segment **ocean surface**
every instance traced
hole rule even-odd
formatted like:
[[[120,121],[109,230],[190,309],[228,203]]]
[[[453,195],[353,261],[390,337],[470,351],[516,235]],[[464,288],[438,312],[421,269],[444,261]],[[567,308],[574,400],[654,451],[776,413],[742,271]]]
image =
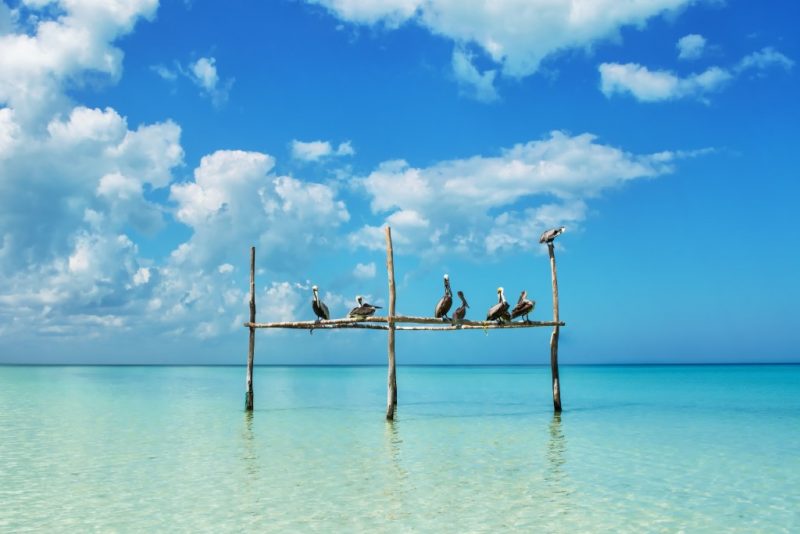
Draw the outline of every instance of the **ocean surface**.
[[[254,413],[243,412],[245,370],[241,367],[66,367],[0,366],[0,532],[182,531],[333,532],[800,532],[800,366],[561,366],[564,414],[553,417],[548,367],[398,367],[398,420],[385,423],[386,369],[379,367],[256,367]]]

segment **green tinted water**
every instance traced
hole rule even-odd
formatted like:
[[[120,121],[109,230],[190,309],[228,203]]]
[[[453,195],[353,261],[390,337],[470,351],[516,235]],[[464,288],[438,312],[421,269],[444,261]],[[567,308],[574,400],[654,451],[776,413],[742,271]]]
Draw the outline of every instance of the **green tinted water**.
[[[256,368],[256,412],[243,413],[244,368],[182,367],[0,367],[0,531],[243,531],[405,531],[448,532],[512,530],[537,531],[683,531],[798,532],[800,521],[800,366],[729,367],[566,367],[562,369],[564,414],[554,419],[549,396],[549,369],[541,367],[441,368],[399,367],[399,409],[396,423],[385,424],[385,368]]]

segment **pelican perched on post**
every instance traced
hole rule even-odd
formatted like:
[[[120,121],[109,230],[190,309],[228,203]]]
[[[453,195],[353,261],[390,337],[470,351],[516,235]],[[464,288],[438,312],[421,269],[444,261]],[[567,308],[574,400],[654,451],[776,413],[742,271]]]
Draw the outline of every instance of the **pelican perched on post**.
[[[329,320],[330,318],[329,310],[326,304],[320,300],[318,293],[318,288],[315,284],[312,288],[313,293],[312,308],[314,312],[317,317],[317,323],[321,320]]]
[[[535,306],[535,301],[527,299],[527,292],[523,290],[516,305],[511,312],[511,318],[512,320],[518,317],[523,317],[525,322],[529,322],[528,314],[532,312]]]
[[[562,227],[550,229],[543,232],[540,238],[539,243],[544,244],[552,244],[553,240],[565,231],[565,227],[563,225]]]
[[[362,296],[358,295],[356,299],[358,306],[354,308],[348,313],[348,317],[355,318],[361,320],[374,314],[376,310],[382,308],[379,306],[375,306],[368,303],[364,302]]]
[[[510,316],[508,314],[509,303],[505,300],[503,287],[499,287],[497,290],[498,296],[498,303],[493,306],[488,310],[486,320],[489,321],[496,321],[510,320]]]
[[[457,325],[461,323],[465,317],[466,313],[466,309],[470,307],[469,306],[462,291],[458,291],[457,294],[460,299],[462,303],[453,313],[451,322],[453,325]]]
[[[447,319],[447,313],[450,309],[452,305],[452,293],[449,282],[449,277],[446,273],[444,276],[444,286],[445,292],[443,296],[436,305],[434,315],[435,318],[440,318]]]

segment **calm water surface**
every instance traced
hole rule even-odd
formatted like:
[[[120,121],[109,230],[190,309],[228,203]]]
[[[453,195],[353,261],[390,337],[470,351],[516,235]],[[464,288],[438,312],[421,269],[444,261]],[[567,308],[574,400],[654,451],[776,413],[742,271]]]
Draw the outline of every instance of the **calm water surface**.
[[[494,532],[499,531],[800,532],[800,366],[562,367],[564,415],[553,418],[548,367],[398,367],[399,411],[395,424],[384,423],[386,369],[380,368],[332,367],[264,367],[255,369],[256,412],[243,413],[243,367],[24,367],[0,366],[0,531],[277,531]]]

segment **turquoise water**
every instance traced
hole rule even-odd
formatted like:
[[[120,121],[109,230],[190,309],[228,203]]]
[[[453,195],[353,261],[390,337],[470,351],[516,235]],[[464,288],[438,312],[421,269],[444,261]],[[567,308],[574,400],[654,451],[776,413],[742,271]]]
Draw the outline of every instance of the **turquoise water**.
[[[553,417],[548,367],[398,367],[399,411],[395,424],[384,423],[386,369],[370,367],[262,367],[255,370],[255,413],[243,413],[243,367],[19,367],[0,367],[0,531],[259,531],[494,532],[499,531],[800,532],[800,366],[562,367],[564,414]]]

